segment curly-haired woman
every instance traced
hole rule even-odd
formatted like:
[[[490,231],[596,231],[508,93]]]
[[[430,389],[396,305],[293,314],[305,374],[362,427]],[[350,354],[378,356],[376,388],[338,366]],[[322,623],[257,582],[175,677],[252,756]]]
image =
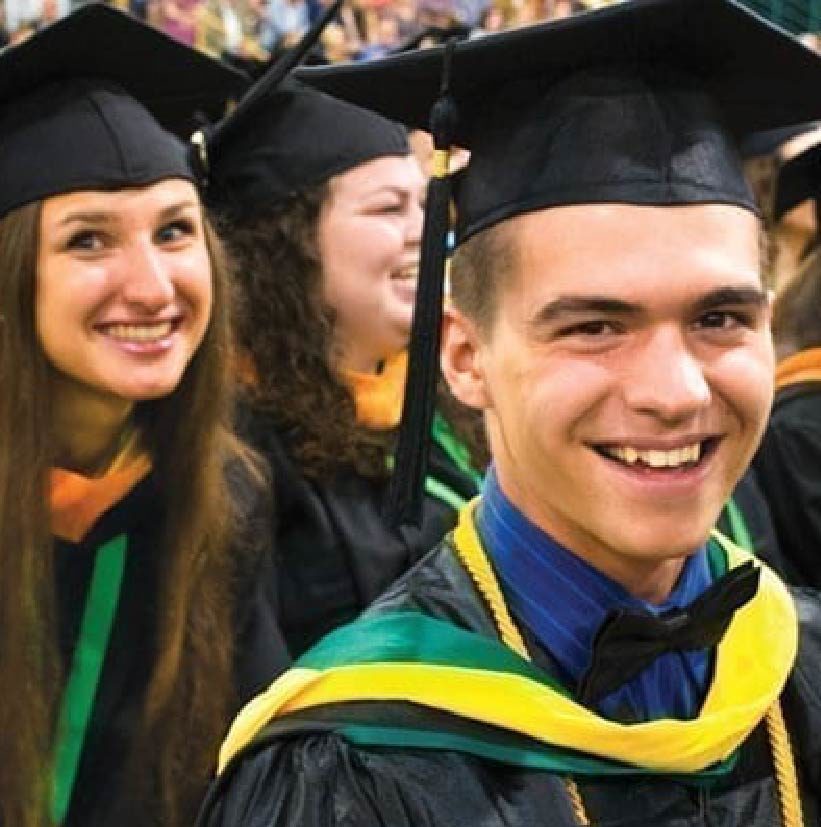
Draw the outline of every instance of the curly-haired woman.
[[[272,465],[280,591],[280,624],[294,656],[324,634],[355,616],[453,525],[457,505],[477,493],[481,453],[472,456],[455,432],[474,434],[481,445],[481,429],[453,401],[445,401],[436,419],[422,528],[392,529],[383,517],[383,502],[404,390],[406,355],[415,295],[425,182],[401,126],[288,80],[242,117],[209,158],[208,200],[215,210],[241,286],[242,316],[238,332],[249,390],[248,429]]]

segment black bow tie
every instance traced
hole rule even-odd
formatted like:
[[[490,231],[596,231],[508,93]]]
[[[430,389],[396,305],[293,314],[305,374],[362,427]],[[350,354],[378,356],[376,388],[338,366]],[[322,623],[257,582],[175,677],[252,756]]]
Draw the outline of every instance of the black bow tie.
[[[676,650],[696,650],[712,648],[721,640],[735,612],[753,598],[759,586],[760,569],[750,561],[733,569],[713,583],[702,595],[685,608],[669,610],[657,616],[638,610],[619,609],[610,611],[596,635],[590,666],[582,677],[578,693],[581,703],[589,707],[629,681],[661,655]]]

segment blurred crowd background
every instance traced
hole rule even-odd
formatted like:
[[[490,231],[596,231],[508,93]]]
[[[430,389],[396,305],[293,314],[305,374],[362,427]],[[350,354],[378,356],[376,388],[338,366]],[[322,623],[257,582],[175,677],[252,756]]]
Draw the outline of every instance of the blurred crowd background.
[[[324,57],[330,61],[372,59],[417,44],[430,29],[452,30],[471,36],[566,16],[610,3],[616,0],[354,0],[345,7],[338,24],[329,28],[324,39]],[[322,11],[324,0],[112,0],[113,4],[132,13],[182,41],[216,56],[260,61],[291,45]],[[0,46],[17,42],[81,4],[85,0],[0,0]],[[744,0],[748,4],[795,33],[804,33],[815,46],[814,32],[821,30],[821,0]]]
[[[580,10],[603,4],[609,0],[354,0],[342,13],[340,23],[330,28],[324,39],[325,56],[332,61],[381,57],[412,41],[427,29],[457,27],[476,34],[568,15]],[[322,11],[325,0],[114,0],[114,4],[133,13],[176,38],[216,56],[264,59],[273,52],[291,45]],[[42,26],[67,13],[80,3],[75,0],[0,0],[5,43],[21,41]]]

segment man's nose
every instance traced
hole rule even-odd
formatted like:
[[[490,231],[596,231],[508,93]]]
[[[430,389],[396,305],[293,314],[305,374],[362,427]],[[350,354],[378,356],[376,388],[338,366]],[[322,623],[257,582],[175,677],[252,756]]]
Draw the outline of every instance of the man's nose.
[[[708,404],[711,396],[710,386],[704,374],[704,366],[688,346],[685,333],[678,328],[668,327],[654,332],[635,355],[625,380],[624,394],[629,407],[635,412],[651,415],[665,422],[673,423],[685,421]]]

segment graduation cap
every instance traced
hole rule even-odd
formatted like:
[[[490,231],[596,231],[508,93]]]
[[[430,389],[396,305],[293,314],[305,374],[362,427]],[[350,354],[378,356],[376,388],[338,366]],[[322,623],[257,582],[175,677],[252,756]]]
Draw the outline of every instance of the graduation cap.
[[[818,117],[821,58],[787,34],[734,0],[634,0],[573,17],[364,64],[301,70],[300,78],[316,87],[414,127],[429,128],[441,156],[453,142],[471,150],[471,160],[454,185],[457,243],[508,217],[553,206],[609,202],[654,205],[725,203],[756,210],[738,158],[737,141],[753,132],[805,122]],[[446,162],[442,161],[427,201],[437,212],[427,211],[409,367],[391,507],[397,520],[412,523],[419,513],[436,374],[447,206],[436,193],[446,191]]]
[[[409,153],[407,133],[403,127],[367,110],[343,102],[286,77],[250,111],[243,112],[241,129],[236,129],[224,140],[208,145],[206,199],[209,205],[233,215],[254,214],[261,208],[271,207],[308,188],[370,160],[389,155],[405,156]],[[233,123],[234,115],[229,115],[225,123]]]
[[[743,160],[751,160],[757,158],[775,155],[785,143],[799,136],[818,130],[821,126],[821,122],[815,121],[809,123],[795,125],[758,132],[744,138],[739,145]]]
[[[60,20],[21,44],[0,53],[0,215],[41,198],[85,188],[114,188],[143,185],[169,177],[193,178],[184,144],[170,132],[189,135],[197,113],[223,111],[227,99],[247,85],[242,75],[177,42],[128,15],[104,5],[91,4]]]
[[[311,49],[340,6],[342,0],[337,0],[294,48],[274,62],[239,103],[234,111],[213,127],[202,129],[196,136],[207,201],[210,207],[235,216],[256,213],[360,164],[379,157],[410,154],[406,128],[371,111],[344,102],[300,83],[290,76],[291,71]]]
[[[807,200],[814,199],[817,213],[821,199],[821,143],[800,153],[782,165],[778,171],[773,208],[773,217],[776,222],[792,209]]]
[[[253,82],[259,79],[269,67],[270,63],[270,59],[264,59],[259,57],[240,55],[226,52],[221,55],[221,60],[225,63],[243,73]]]

